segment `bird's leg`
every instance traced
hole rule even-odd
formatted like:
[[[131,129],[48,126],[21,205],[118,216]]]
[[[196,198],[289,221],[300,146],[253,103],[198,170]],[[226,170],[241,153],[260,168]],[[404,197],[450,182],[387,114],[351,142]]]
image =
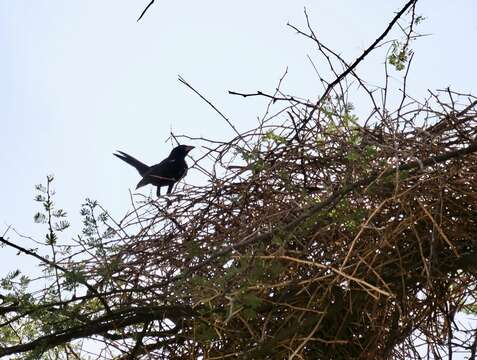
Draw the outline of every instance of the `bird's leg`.
[[[172,192],[174,184],[170,184],[172,185],[169,185],[167,190],[167,194],[170,194]]]
[[[159,186],[157,186],[157,192],[156,190],[157,197],[160,197],[161,195],[161,187]]]

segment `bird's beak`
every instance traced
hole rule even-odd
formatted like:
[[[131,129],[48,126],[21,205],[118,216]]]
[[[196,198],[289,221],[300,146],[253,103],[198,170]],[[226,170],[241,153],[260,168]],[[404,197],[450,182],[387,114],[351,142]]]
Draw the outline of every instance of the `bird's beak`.
[[[187,153],[191,151],[191,150],[195,148],[194,146],[187,146],[186,149]]]

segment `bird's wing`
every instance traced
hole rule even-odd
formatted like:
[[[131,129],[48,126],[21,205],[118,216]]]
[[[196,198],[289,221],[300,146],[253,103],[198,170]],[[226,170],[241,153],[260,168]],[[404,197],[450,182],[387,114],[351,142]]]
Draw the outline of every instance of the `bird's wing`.
[[[176,164],[177,160],[168,158],[166,158],[158,164],[151,166],[148,170],[144,175],[144,177],[154,178],[159,183],[162,179],[166,184],[171,181],[175,181],[176,177]]]
[[[159,163],[150,167],[148,172],[143,177],[153,178],[157,181],[162,180],[165,186],[170,182],[177,182],[184,176],[187,169],[187,165],[183,159],[172,158],[168,157]]]
[[[147,173],[150,168],[149,166],[145,164],[133,157],[128,154],[121,151],[117,151],[118,153],[119,154],[114,153],[115,156],[124,161],[130,165],[136,168],[139,173],[143,176]]]

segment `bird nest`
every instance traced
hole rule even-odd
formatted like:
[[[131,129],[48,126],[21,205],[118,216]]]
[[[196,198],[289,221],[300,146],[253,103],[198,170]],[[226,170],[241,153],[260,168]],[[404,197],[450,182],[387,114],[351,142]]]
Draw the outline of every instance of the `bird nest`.
[[[466,95],[467,102],[461,105],[453,99],[460,95],[446,90],[424,105],[411,101],[394,112],[374,111],[367,124],[361,124],[342,97],[324,99],[319,107],[295,104],[287,108],[288,114],[263,120],[257,129],[240,134],[230,142],[222,143],[197,140],[207,152],[191,167],[206,175],[209,183],[203,187],[186,185],[172,196],[169,206],[159,199],[138,204],[115,232],[126,234],[113,242],[117,256],[91,271],[102,275],[107,269],[112,275],[101,289],[113,291],[107,298],[119,307],[159,307],[143,336],[142,352],[155,352],[169,358],[304,358],[311,359],[408,358],[432,351],[437,354],[460,341],[463,348],[470,349],[469,337],[475,336],[454,322],[455,313],[475,304],[477,211],[476,99]],[[214,164],[208,172],[201,165],[208,160]],[[459,340],[452,334],[463,330]]]

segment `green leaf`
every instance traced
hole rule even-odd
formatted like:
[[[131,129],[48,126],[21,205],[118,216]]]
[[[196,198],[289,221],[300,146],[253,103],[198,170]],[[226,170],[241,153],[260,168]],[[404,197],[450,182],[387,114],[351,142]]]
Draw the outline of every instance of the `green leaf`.
[[[247,307],[254,309],[256,309],[260,307],[262,303],[262,299],[253,294],[249,293],[250,294],[245,294],[241,296],[239,300],[241,304],[242,304]]]

